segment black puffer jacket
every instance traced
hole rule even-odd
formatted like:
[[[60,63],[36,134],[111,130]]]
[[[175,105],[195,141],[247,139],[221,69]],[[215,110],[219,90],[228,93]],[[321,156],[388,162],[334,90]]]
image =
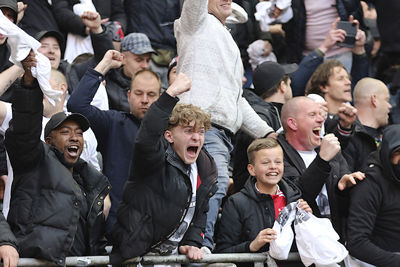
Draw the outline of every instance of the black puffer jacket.
[[[292,3],[293,14],[293,18],[287,23],[283,25],[286,35],[286,42],[288,46],[287,50],[289,54],[289,62],[299,63],[303,57],[303,52],[305,48],[306,24],[306,11],[304,3],[304,0],[293,0]],[[363,13],[361,5],[359,0],[336,0],[336,6],[338,13],[339,17],[343,20],[348,21],[350,14],[361,23],[363,29]]]
[[[4,217],[3,213],[0,212],[0,246],[3,245],[9,245],[15,247],[17,250],[17,241],[6,220]]]
[[[394,151],[399,149],[400,145],[400,125],[392,125],[387,127],[383,133],[383,140],[379,149],[371,154],[368,160],[368,166],[365,172],[367,176],[362,182],[352,189],[349,211],[348,226],[348,242],[347,247],[351,255],[372,265],[381,267],[388,266],[400,266],[400,238],[400,224],[398,223],[400,219],[400,172],[395,172],[391,160],[391,156]]]
[[[8,220],[19,244],[19,252],[21,257],[32,257],[52,261],[61,266],[65,265],[65,257],[69,255],[78,226],[80,215],[80,205],[79,198],[82,194],[80,188],[69,170],[59,161],[60,152],[55,148],[46,144],[39,139],[42,129],[43,95],[36,81],[32,88],[19,87],[14,91],[13,118],[6,133],[5,143],[14,172],[14,178],[12,186],[12,195]],[[74,175],[79,175],[82,179],[89,211],[86,220],[88,233],[86,253],[93,255],[104,254],[104,234],[105,224],[103,212],[103,202],[110,189],[107,178],[84,161],[80,159],[78,163],[73,169]]]
[[[152,248],[166,240],[174,233],[181,223],[191,200],[192,190],[190,179],[190,165],[183,164],[183,162],[165,139],[163,134],[168,124],[168,120],[172,111],[178,100],[164,93],[156,102],[152,104],[142,122],[135,141],[130,176],[125,186],[122,199],[117,212],[117,222],[114,226],[112,234],[113,249],[110,259],[113,264],[118,263],[126,259],[142,255],[148,252]],[[201,247],[203,239],[200,234],[204,233],[209,199],[217,191],[217,170],[213,159],[206,151],[202,149],[196,162],[201,183],[196,192],[196,205],[193,219],[180,244]]]
[[[273,200],[270,195],[260,193],[256,191],[255,186],[256,178],[251,176],[247,181],[243,189],[239,192],[231,196],[224,205],[220,224],[218,230],[216,251],[223,253],[250,253],[249,245],[255,239],[260,231],[266,228],[272,228],[275,220],[275,212]],[[280,190],[284,193],[287,205],[288,204],[297,200],[301,197],[301,190],[292,182],[284,178],[278,183]],[[268,250],[268,243],[260,249],[259,252],[264,252]]]

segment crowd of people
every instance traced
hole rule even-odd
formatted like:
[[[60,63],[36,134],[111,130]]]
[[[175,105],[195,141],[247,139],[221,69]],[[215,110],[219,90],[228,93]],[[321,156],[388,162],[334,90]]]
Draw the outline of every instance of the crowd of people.
[[[385,1],[335,0],[322,1],[302,0],[133,0],[51,0],[0,0],[0,198],[4,199],[0,218],[0,256],[5,267],[17,266],[19,257],[44,259],[63,267],[67,256],[107,255],[106,246],[111,246],[110,263],[116,266],[136,256],[183,254],[195,261],[210,253],[268,252],[271,243],[280,236],[272,227],[285,206],[297,201],[297,209],[329,220],[349,254],[342,263],[346,266],[400,266],[400,230],[395,221],[399,218],[400,168],[400,100],[400,49],[396,27],[399,22],[400,4],[395,0]],[[279,262],[279,266],[305,266],[299,262]]]

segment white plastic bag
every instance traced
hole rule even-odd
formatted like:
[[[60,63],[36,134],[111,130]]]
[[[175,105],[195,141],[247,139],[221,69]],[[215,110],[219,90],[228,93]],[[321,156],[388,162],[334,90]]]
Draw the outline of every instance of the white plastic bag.
[[[293,242],[294,236],[293,229],[292,231],[291,225],[295,218],[297,202],[292,202],[285,207],[280,213],[275,222],[272,229],[276,231],[277,235],[277,239],[270,242],[269,249],[269,255],[273,258],[279,260],[286,260],[290,251]]]
[[[311,214],[303,210],[298,209],[296,213],[295,223],[294,227],[296,235],[296,244],[302,261],[305,266],[309,266],[314,263],[317,266],[327,266],[332,267],[340,265],[336,264],[340,262],[348,255],[348,252],[344,246],[338,241],[339,237],[333,228],[329,219],[323,218],[318,218]]]

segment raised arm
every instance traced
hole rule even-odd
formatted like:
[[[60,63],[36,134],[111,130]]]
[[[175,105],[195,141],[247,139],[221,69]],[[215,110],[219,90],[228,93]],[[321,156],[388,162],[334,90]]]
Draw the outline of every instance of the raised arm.
[[[183,5],[180,19],[175,23],[178,23],[181,30],[185,32],[191,32],[193,33],[201,26],[201,22],[205,20],[205,19],[208,14],[208,0],[185,0]]]
[[[67,104],[67,107],[69,111],[83,114],[89,120],[99,142],[103,139],[102,136],[108,133],[108,124],[110,117],[107,113],[90,104],[100,84],[104,79],[104,75],[111,69],[120,67],[122,63],[122,55],[117,51],[113,50],[109,50],[105,55],[102,61],[93,69],[89,69],[83,77],[77,87],[72,94]]]
[[[43,95],[39,87],[37,80],[33,78],[31,71],[31,67],[36,66],[36,60],[33,51],[31,51],[27,58],[21,62],[25,71],[23,78],[19,87],[15,89],[13,98],[12,111],[13,120],[10,123],[9,129],[6,132],[5,144],[13,167],[14,173],[22,172],[30,169],[39,161],[43,150],[42,141],[39,139],[42,131],[43,101]]]

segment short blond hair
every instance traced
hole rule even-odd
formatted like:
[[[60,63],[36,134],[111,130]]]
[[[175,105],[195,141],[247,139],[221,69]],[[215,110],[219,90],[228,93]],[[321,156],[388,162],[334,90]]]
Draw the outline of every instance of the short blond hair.
[[[198,107],[190,104],[189,105],[181,104],[177,104],[173,110],[170,118],[168,124],[168,130],[178,126],[184,126],[188,125],[191,121],[195,121],[195,126],[203,125],[206,131],[211,128],[211,116]]]
[[[266,137],[268,138],[255,139],[249,146],[247,150],[247,154],[248,158],[250,164],[254,164],[255,154],[255,152],[259,151],[263,149],[271,149],[277,147],[281,147],[279,143],[274,138]]]

